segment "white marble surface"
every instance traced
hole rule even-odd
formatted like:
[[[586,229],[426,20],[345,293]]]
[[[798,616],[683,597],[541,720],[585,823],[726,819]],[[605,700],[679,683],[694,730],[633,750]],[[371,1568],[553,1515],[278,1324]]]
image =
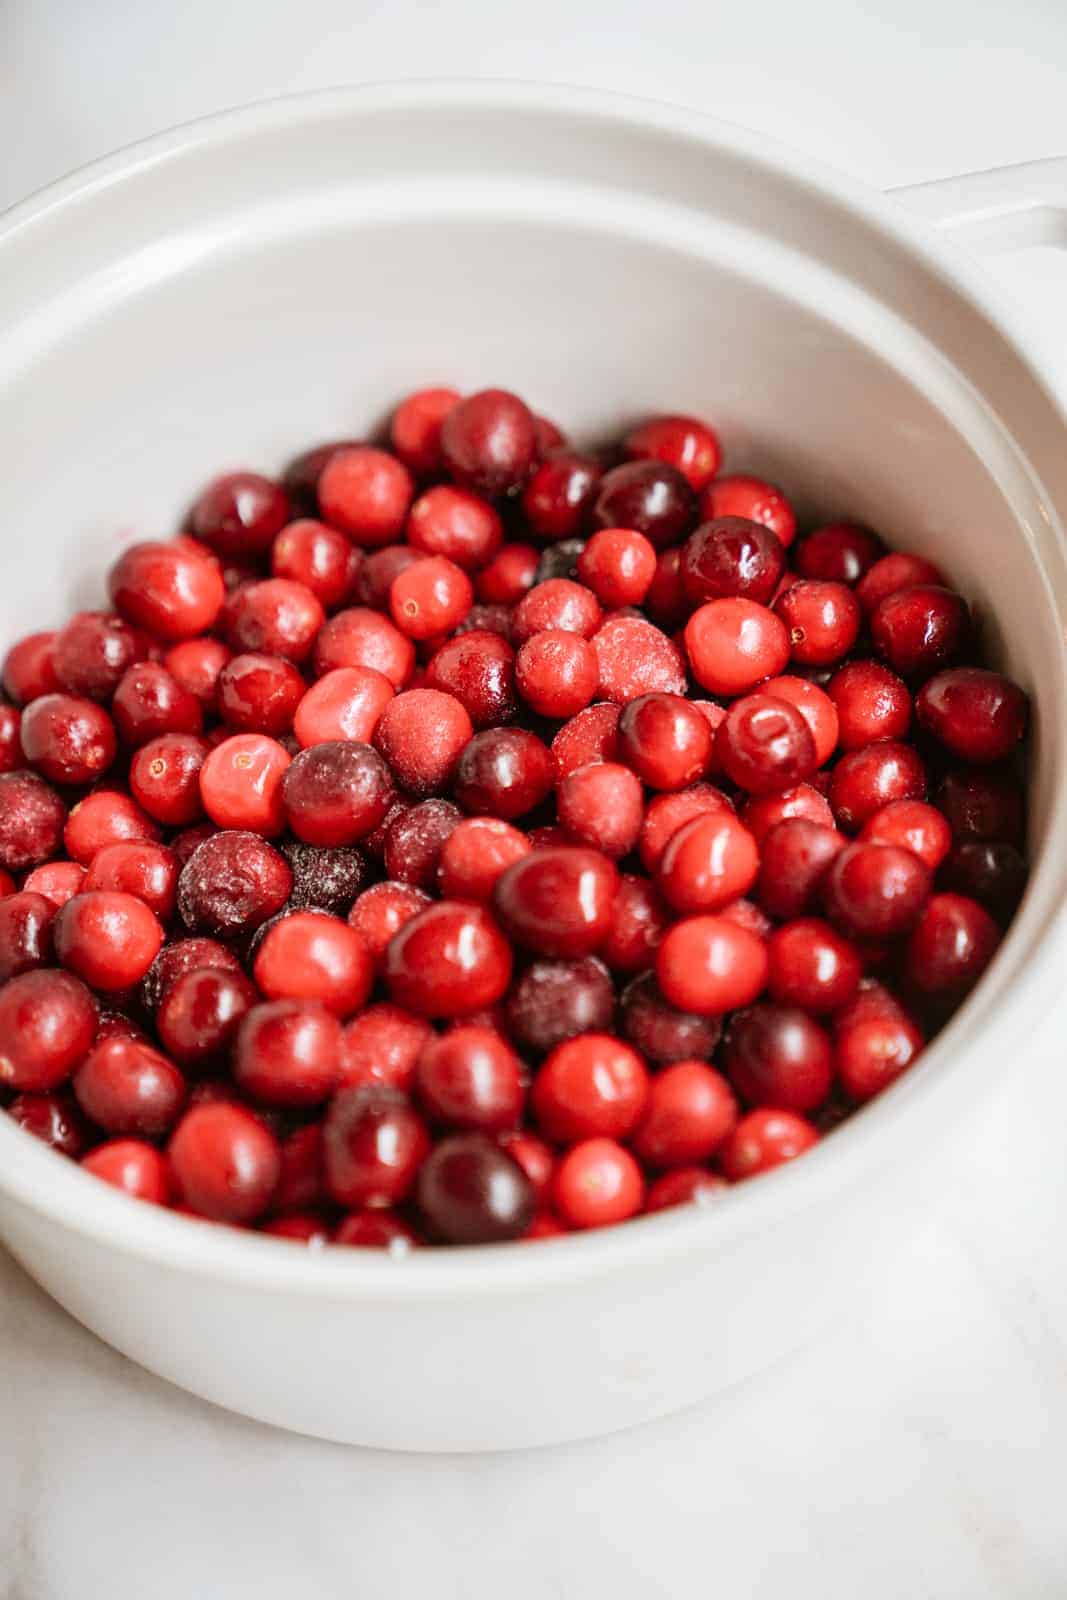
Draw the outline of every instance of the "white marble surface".
[[[71,1322],[0,1256],[0,1594],[7,1600],[165,1600],[434,1594],[441,1597],[728,1596],[733,1600],[1034,1600],[1067,1595],[1067,1273],[1062,1218],[1067,1215],[1067,1072],[1062,1025],[1052,1022],[1004,1063],[1004,1085],[955,1142],[925,1234],[888,1259],[878,1293],[817,1346],[719,1402],[616,1439],[522,1455],[459,1459],[388,1456],[292,1438],[220,1413],[141,1373]],[[651,11],[636,0],[542,0],[523,11],[488,0],[377,5],[365,0],[184,1],[8,0],[0,15],[0,205],[93,155],[172,122],[266,94],[347,80],[454,73],[552,78],[674,98],[753,124],[887,185],[1066,149],[1067,15],[1060,0],[848,0],[667,0]],[[1067,307],[1051,252],[995,264],[1008,293],[1022,294],[1062,348],[1067,393]]]

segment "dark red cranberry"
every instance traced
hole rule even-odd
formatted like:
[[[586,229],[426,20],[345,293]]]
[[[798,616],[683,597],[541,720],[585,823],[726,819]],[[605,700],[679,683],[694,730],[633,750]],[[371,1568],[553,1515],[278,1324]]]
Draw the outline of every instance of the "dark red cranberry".
[[[439,867],[445,844],[462,820],[462,815],[456,806],[446,800],[434,799],[409,808],[389,823],[385,840],[384,865],[389,878],[424,889],[432,888],[437,881]]]
[[[822,884],[822,897],[829,917],[844,932],[852,937],[878,939],[902,933],[914,924],[930,892],[931,874],[911,851],[874,843],[853,843],[840,852],[829,866]]]
[[[25,767],[25,758],[20,739],[21,714],[16,707],[0,702],[0,772],[10,772]]]
[[[93,701],[66,694],[53,694],[34,701],[24,710],[20,734],[27,761],[48,779],[71,786],[93,783],[111,764],[116,754],[115,728],[108,713]]]
[[[593,953],[606,937],[620,877],[613,863],[600,852],[579,848],[558,847],[534,851],[506,870],[497,883],[492,903],[508,932],[519,942],[541,955],[573,959]]]
[[[427,1041],[418,1059],[413,1080],[416,1093],[430,1120],[455,1130],[501,1131],[518,1125],[525,1096],[522,1063],[502,1037],[491,1028],[470,1025],[458,1027]]]
[[[621,1001],[621,1028],[625,1036],[643,1056],[657,1066],[690,1059],[709,1058],[717,1045],[721,1034],[721,1018],[685,1012],[671,1005],[660,992],[653,973],[648,972],[632,981],[623,993]]]
[[[761,1004],[733,1016],[724,1040],[720,1058],[733,1086],[747,1104],[797,1112],[810,1111],[822,1104],[829,1094],[832,1081],[832,1053],[830,1036],[801,1009],[785,1005]]]
[[[186,972],[172,983],[162,997],[156,1017],[156,1027],[161,1043],[182,1068],[200,1073],[222,1065],[241,1021],[258,999],[256,988],[242,973],[207,967]]]
[[[1020,844],[1025,830],[1025,798],[1020,777],[1015,771],[1008,768],[977,771],[960,770],[948,773],[940,784],[936,794],[936,804],[946,817],[957,841],[1000,842]]]
[[[379,1206],[349,1213],[337,1227],[332,1241],[335,1245],[356,1248],[385,1249],[391,1254],[403,1254],[418,1244],[418,1238],[410,1225],[394,1212]]]
[[[366,883],[369,871],[366,857],[355,847],[322,848],[294,840],[283,842],[281,848],[292,870],[293,882],[289,902],[294,909],[313,908],[340,914],[346,913]]]
[[[680,628],[687,619],[690,609],[690,605],[686,596],[681,574],[682,548],[676,546],[659,552],[657,556],[655,575],[645,597],[644,608],[653,621],[662,628],[672,630]]]
[[[815,1014],[831,1013],[852,999],[863,974],[863,963],[858,949],[827,923],[816,917],[790,920],[774,930],[768,940],[768,988],[772,997],[782,1005],[801,1008]]]
[[[715,737],[715,754],[722,768],[733,782],[750,793],[766,794],[800,782],[815,770],[817,762],[815,743],[806,719],[790,702],[771,695],[754,694],[743,697],[731,706]]]
[[[322,1143],[322,1123],[312,1122],[296,1129],[282,1140],[280,1148],[281,1172],[271,1201],[272,1209],[278,1213],[323,1205],[327,1200],[323,1169]]]
[[[276,1106],[306,1106],[324,1102],[339,1084],[341,1064],[342,1034],[338,1019],[316,1002],[303,999],[286,998],[251,1007],[239,1021],[233,1055],[233,1075],[239,1086],[257,1101]]]
[[[532,1186],[518,1164],[489,1137],[481,1133],[467,1133],[441,1140],[426,1158],[418,1174],[415,1199],[421,1217],[430,1234],[445,1243],[470,1245],[501,1242],[523,1236],[533,1217],[536,1202]]]
[[[108,612],[82,612],[76,614],[56,636],[52,650],[52,658],[59,687],[69,695],[100,701],[109,701],[127,668],[149,656],[148,639],[122,618]]]
[[[1026,880],[1026,865],[1019,851],[1012,845],[1005,843],[971,841],[958,844],[944,862],[939,875],[939,883],[942,888],[975,900],[1004,925],[1009,922],[1022,898]]]
[[[280,1154],[277,1140],[257,1115],[235,1104],[222,1101],[194,1106],[184,1114],[167,1147],[171,1168],[184,1203],[196,1213],[224,1223],[250,1223],[266,1211],[280,1174]]]
[[[957,1003],[973,988],[993,958],[1001,938],[1001,932],[993,918],[978,902],[954,893],[938,893],[929,898],[912,933],[907,947],[906,968],[908,979],[919,992],[941,1002]]]
[[[406,1096],[395,1090],[378,1086],[340,1090],[333,1098],[325,1119],[323,1154],[327,1186],[334,1201],[345,1206],[392,1206],[405,1199],[430,1148],[430,1138],[423,1119],[413,1110]]]
[[[483,907],[458,902],[440,901],[414,916],[393,936],[386,952],[384,976],[394,1001],[421,1016],[448,1017],[467,1014],[495,1004],[505,994],[511,977],[512,957],[508,943],[496,922]]]
[[[534,464],[537,448],[534,419],[526,405],[515,395],[503,390],[488,389],[467,397],[450,409],[441,427],[441,453],[446,472],[463,487],[492,498],[516,491],[524,484]]]
[[[708,721],[691,702],[678,695],[653,694],[637,697],[625,706],[618,721],[617,731],[619,758],[630,766],[643,783],[654,789],[670,791],[684,789],[705,775],[712,752],[712,735]]]
[[[393,581],[408,568],[422,558],[422,552],[408,545],[389,545],[368,553],[362,562],[355,583],[354,598],[359,604],[387,612]]]
[[[601,479],[593,510],[593,518],[597,528],[622,527],[633,529],[645,535],[657,549],[680,543],[693,526],[697,516],[697,499],[685,476],[674,467],[654,460],[638,460],[612,469]]]
[[[251,932],[285,906],[292,884],[292,873],[283,856],[258,835],[246,831],[226,830],[213,835],[196,849],[181,872],[178,890],[178,909],[184,923],[192,932],[228,936]]]
[[[91,1132],[77,1104],[67,1092],[57,1093],[20,1093],[7,1108],[8,1115],[22,1127],[49,1147],[70,1158],[79,1159],[91,1141]]]
[[[159,1052],[137,1040],[114,1038],[95,1047],[74,1074],[73,1088],[80,1107],[93,1123],[113,1135],[134,1135],[148,1138],[159,1137],[172,1126],[182,1106],[186,1091],[185,1080],[176,1066]]]
[[[92,1047],[97,1028],[97,1007],[88,987],[72,974],[48,969],[40,969],[17,975],[0,988],[0,1087],[17,1090],[48,1091],[63,1083]]]
[[[886,741],[861,748],[843,756],[833,769],[828,798],[840,827],[856,832],[877,812],[894,801],[924,799],[926,791],[926,774],[921,758],[912,746],[894,741]]]
[[[893,592],[878,603],[869,618],[871,637],[878,653],[892,669],[906,679],[926,678],[948,664],[957,654],[969,631],[969,615],[966,603],[953,591],[933,584],[920,584]]]
[[[288,496],[282,487],[263,476],[250,472],[236,472],[217,479],[204,490],[193,508],[190,523],[193,534],[222,556],[244,559],[266,555],[275,537],[291,518],[292,510]]]
[[[516,709],[514,681],[514,652],[508,642],[497,634],[482,630],[475,630],[448,641],[435,653],[427,669],[427,685],[452,695],[464,706],[475,728],[486,728],[511,719]]]
[[[995,762],[1011,754],[1025,734],[1028,715],[1028,698],[1014,682],[997,673],[974,668],[958,668],[939,673],[925,684],[916,699],[916,713],[919,724],[928,730],[957,758],[977,764]]]
[[[805,537],[797,546],[794,561],[796,569],[803,578],[855,585],[883,554],[884,545],[881,539],[867,527],[851,521],[838,521],[823,526]]]
[[[612,925],[600,950],[601,959],[614,971],[624,974],[632,974],[644,971],[653,963],[657,946],[671,919],[671,914],[655,887],[644,877],[634,874],[624,874],[621,878],[613,909]]]
[[[834,1040],[836,1075],[841,1086],[851,1103],[865,1103],[880,1093],[912,1065],[923,1047],[923,1036],[916,1024],[898,1005],[893,1004],[878,1010],[869,1010],[835,1021]]]
[[[784,565],[784,551],[777,537],[764,525],[739,517],[723,517],[703,524],[692,533],[683,548],[679,569],[683,589],[691,605],[695,606],[709,600],[739,596],[764,604],[769,603],[776,590]]]
[[[411,507],[406,529],[408,541],[416,553],[446,557],[465,570],[474,571],[488,563],[500,548],[503,540],[503,527],[499,514],[487,500],[465,489],[439,484],[420,496]]]
[[[492,815],[510,821],[533,809],[551,792],[555,777],[554,761],[550,752],[541,740],[527,730],[514,728],[490,728],[474,736],[463,751],[456,769],[454,790],[457,801],[467,812]]]
[[[610,1032],[614,1013],[615,997],[611,979],[604,965],[594,956],[570,961],[537,960],[530,964],[513,985],[507,1000],[506,1014],[508,1030],[519,1047],[539,1055],[546,1054],[562,1041],[580,1034]]]
[[[52,937],[51,926],[57,910],[56,905],[42,894],[26,890],[11,894],[0,899],[0,984],[19,974],[48,964],[52,956]]]
[[[568,450],[559,450],[537,467],[522,492],[522,508],[526,522],[539,538],[546,541],[564,540],[573,536],[586,526],[601,477],[601,468],[595,460]]]
[[[371,746],[355,741],[332,741],[300,751],[282,779],[281,794],[287,820],[294,833],[304,842],[322,846],[347,846],[368,835],[383,819],[391,801],[393,788],[388,769],[379,754]]]

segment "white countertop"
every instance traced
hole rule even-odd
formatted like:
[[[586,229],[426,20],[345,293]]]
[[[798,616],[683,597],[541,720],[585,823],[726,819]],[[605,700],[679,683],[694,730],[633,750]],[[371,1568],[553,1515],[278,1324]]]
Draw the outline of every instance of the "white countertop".
[[[0,1254],[0,1592],[10,1600],[230,1600],[432,1595],[447,1600],[583,1595],[768,1600],[1028,1600],[1067,1595],[1067,1264],[1065,1260],[1067,1069],[1063,1029],[1053,1022],[1004,1063],[1004,1086],[956,1142],[927,1231],[887,1265],[878,1294],[818,1345],[718,1402],[614,1439],[527,1454],[463,1458],[392,1456],[302,1440],[221,1413],[144,1374],[77,1327]],[[86,159],[172,122],[264,95],[349,80],[456,74],[558,79],[679,100],[763,129],[885,186],[1067,151],[1067,15],[1060,0],[745,0],[668,0],[651,9],[630,0],[541,0],[521,12],[496,0],[371,4],[366,0],[218,1],[10,0],[0,11],[0,206]],[[1064,345],[1061,369],[1067,394],[1067,306],[1050,253],[993,267]]]

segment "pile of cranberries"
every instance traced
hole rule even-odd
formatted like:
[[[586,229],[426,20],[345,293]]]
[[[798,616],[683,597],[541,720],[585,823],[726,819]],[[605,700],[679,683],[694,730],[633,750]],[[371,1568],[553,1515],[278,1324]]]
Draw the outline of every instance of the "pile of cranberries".
[[[308,451],[277,482],[248,471],[223,476],[202,492],[178,537],[127,547],[108,575],[109,606],[16,642],[3,661],[0,750],[0,1102],[24,1128],[129,1195],[195,1216],[307,1243],[389,1248],[544,1238],[695,1200],[796,1157],[905,1071],[988,965],[1023,890],[1022,690],[978,665],[974,618],[938,569],[849,521],[800,534],[786,494],[754,476],[722,475],[718,437],[700,420],[658,416],[603,456],[581,453],[511,392],[410,394],[393,415],[387,446],[340,440]]]

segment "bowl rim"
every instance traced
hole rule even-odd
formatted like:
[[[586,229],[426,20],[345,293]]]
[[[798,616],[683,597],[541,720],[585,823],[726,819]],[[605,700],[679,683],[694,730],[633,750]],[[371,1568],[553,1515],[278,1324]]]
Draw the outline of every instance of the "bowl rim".
[[[1024,1035],[1043,1006],[1043,960],[1019,962],[993,1003],[982,1004],[1008,951],[1026,956],[1067,929],[1067,864],[1051,865],[1046,847],[1031,876],[1034,883],[1057,872],[1064,895],[1037,915],[1029,892],[987,977],[924,1056],[923,1066],[805,1155],[804,1159],[719,1195],[713,1204],[673,1208],[632,1220],[625,1226],[554,1238],[550,1248],[516,1248],[514,1244],[410,1252],[400,1257],[374,1251],[297,1250],[286,1240],[220,1226],[125,1197],[0,1117],[0,1192],[53,1225],[118,1252],[219,1282],[336,1300],[409,1301],[472,1293],[507,1296],[718,1253],[773,1225],[778,1217],[840,1194],[934,1135],[936,1106],[955,1094],[964,1056],[979,1034]],[[1061,426],[1067,423],[1034,332],[975,261],[877,189],[755,132],[693,110],[631,95],[505,79],[461,80],[419,79],[303,92],[260,101],[180,124],[83,166],[0,212],[0,250],[36,221],[186,154],[253,135],[319,120],[411,108],[426,111],[455,109],[583,117],[599,124],[703,143],[811,190],[910,253],[927,271],[949,283],[988,324],[1014,347]],[[1067,837],[1067,794],[1062,787],[1052,803],[1047,836]],[[1059,675],[1067,683],[1067,658]]]

